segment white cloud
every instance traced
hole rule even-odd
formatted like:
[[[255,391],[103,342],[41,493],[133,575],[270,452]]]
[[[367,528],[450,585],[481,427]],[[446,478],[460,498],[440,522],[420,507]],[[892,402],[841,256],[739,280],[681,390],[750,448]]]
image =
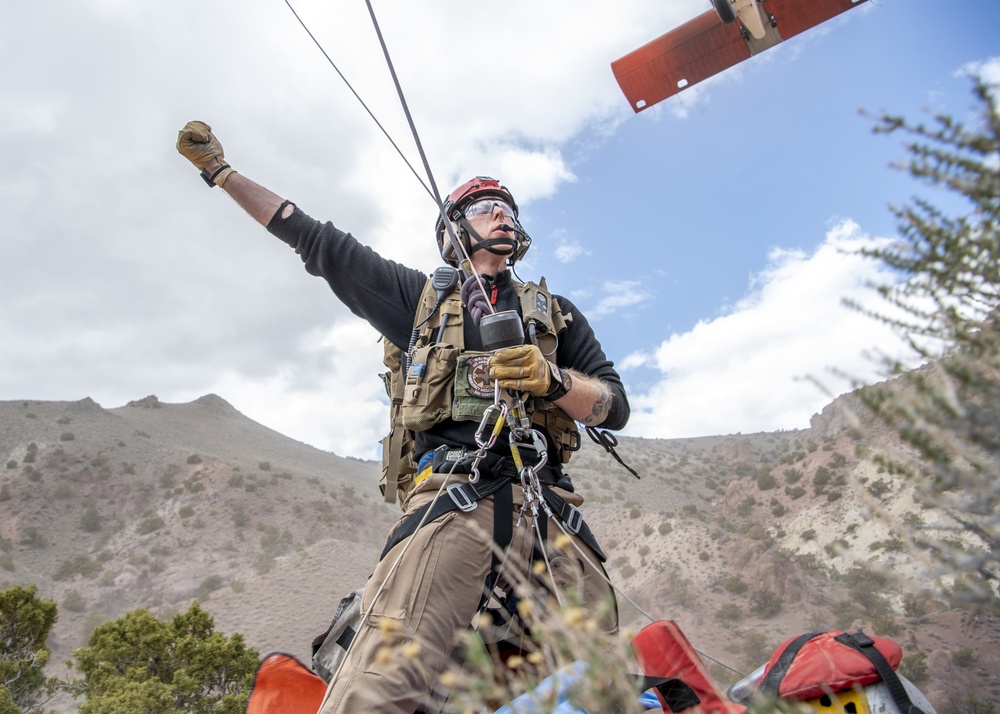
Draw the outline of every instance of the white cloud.
[[[997,88],[1000,88],[1000,57],[991,57],[985,60],[970,62],[964,65],[956,72],[956,76],[969,76],[978,77],[983,81]]]
[[[688,333],[672,335],[649,356],[635,354],[624,362],[628,365],[653,365],[663,376],[645,393],[629,395],[633,411],[628,434],[662,438],[806,428],[810,418],[835,396],[851,389],[850,381],[831,372],[831,367],[868,382],[878,378],[877,366],[862,353],[865,345],[902,358],[906,353],[898,338],[883,324],[841,304],[846,297],[885,312],[868,283],[891,283],[891,277],[874,261],[857,255],[859,248],[886,241],[865,235],[855,223],[845,219],[831,228],[824,243],[813,253],[778,249],[772,250],[767,268],[752,279],[751,290],[728,315],[699,323]],[[825,393],[812,380],[822,383]]]
[[[588,317],[593,320],[623,311],[624,309],[636,306],[647,300],[649,296],[638,281],[607,281],[602,284],[602,289],[605,293],[598,301],[595,307],[588,309]]]
[[[554,252],[556,259],[563,263],[569,263],[582,256],[589,255],[590,251],[583,246],[579,241],[568,239],[564,233],[557,233],[556,237],[557,243]]]

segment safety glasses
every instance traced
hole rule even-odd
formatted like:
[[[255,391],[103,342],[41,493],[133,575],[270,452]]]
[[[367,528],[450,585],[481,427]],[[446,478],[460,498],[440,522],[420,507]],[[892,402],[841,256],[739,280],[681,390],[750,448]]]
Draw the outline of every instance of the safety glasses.
[[[467,206],[464,212],[465,218],[470,219],[477,215],[492,214],[494,207],[499,207],[505,215],[513,219],[516,217],[514,209],[507,203],[496,198],[486,198],[472,203]]]

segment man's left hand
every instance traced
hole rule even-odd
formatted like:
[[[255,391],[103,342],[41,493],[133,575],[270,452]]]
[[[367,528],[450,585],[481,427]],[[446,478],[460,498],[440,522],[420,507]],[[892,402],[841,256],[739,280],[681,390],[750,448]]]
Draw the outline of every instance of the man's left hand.
[[[489,358],[489,372],[491,377],[496,380],[501,388],[525,392],[537,397],[542,397],[549,392],[552,381],[552,374],[548,362],[537,346],[528,344],[499,350]]]

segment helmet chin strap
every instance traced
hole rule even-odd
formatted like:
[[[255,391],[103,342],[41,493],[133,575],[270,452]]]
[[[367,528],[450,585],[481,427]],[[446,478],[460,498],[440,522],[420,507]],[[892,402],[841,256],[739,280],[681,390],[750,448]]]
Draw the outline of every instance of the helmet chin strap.
[[[482,241],[473,246],[469,251],[470,255],[481,249],[495,255],[506,256],[513,254],[517,246],[517,242],[509,238],[497,238]],[[503,246],[502,250],[499,246]]]
[[[458,221],[465,234],[467,244],[466,246],[468,255],[470,256],[479,250],[485,250],[492,254],[500,256],[512,256],[516,251],[519,244],[516,238],[504,237],[489,239],[483,239],[475,230],[464,217]],[[472,245],[472,237],[476,238],[476,244]]]

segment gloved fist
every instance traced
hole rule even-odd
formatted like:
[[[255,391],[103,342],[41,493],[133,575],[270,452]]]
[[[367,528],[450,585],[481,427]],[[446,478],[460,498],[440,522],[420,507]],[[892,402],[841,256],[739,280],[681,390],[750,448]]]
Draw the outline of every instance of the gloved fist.
[[[209,185],[223,185],[226,179],[233,170],[225,160],[223,147],[216,137],[212,134],[211,127],[202,121],[189,121],[179,133],[176,146],[179,153],[186,158],[197,168],[201,171],[203,177]]]
[[[489,358],[489,375],[496,380],[501,388],[527,392],[534,396],[543,397],[549,392],[552,381],[552,372],[548,361],[537,346],[529,344],[522,346],[500,349]]]

